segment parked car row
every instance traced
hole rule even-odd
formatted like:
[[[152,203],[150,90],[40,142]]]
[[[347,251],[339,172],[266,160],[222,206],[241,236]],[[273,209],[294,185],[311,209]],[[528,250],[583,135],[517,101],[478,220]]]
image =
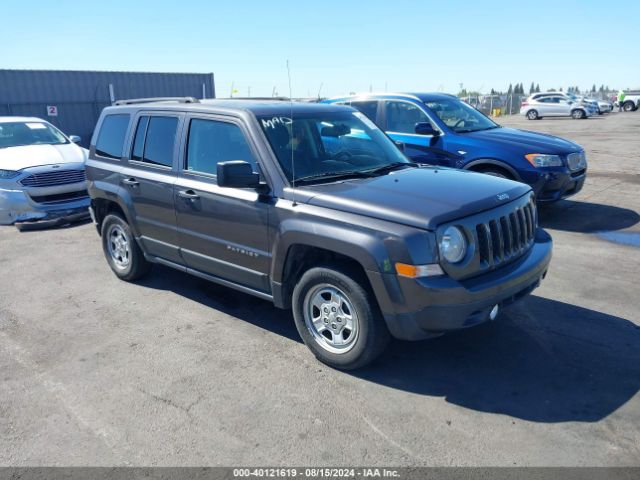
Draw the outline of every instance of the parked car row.
[[[545,276],[551,257],[551,238],[538,226],[536,203],[554,201],[577,193],[585,183],[587,164],[582,147],[557,137],[503,127],[451,94],[401,93],[340,97],[316,103],[296,103],[288,101],[167,99],[155,101],[123,101],[102,111],[88,153],[54,127],[41,119],[9,117],[0,122],[0,212],[3,223],[68,220],[89,210],[100,235],[106,260],[117,277],[131,282],[145,275],[156,262],[271,301],[278,307],[292,309],[300,336],[319,360],[338,368],[359,368],[382,353],[390,337],[415,341],[496,319],[501,308],[530,294]]]

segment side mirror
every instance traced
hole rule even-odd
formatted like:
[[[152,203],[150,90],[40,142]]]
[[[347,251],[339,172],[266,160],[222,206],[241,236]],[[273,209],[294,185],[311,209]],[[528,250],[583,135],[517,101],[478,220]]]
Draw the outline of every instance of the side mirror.
[[[419,135],[439,136],[440,132],[433,128],[430,122],[419,122],[415,124],[415,133]]]
[[[77,143],[76,144],[81,142],[81,137],[76,135],[71,135],[67,138],[73,143]]]
[[[217,183],[219,187],[242,188],[256,188],[260,186],[260,177],[258,173],[254,172],[251,165],[247,162],[239,160],[222,162],[217,164]]]

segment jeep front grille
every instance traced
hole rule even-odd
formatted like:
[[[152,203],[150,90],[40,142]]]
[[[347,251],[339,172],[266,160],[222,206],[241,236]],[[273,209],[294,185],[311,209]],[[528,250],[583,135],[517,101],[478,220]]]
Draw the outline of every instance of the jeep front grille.
[[[537,224],[535,211],[530,202],[504,215],[476,225],[476,230],[480,263],[481,268],[494,268],[518,256],[530,247],[534,237]]]
[[[37,173],[28,176],[19,181],[21,185],[28,187],[48,187],[84,182],[86,178],[84,170],[57,170],[57,171]]]
[[[529,193],[510,202],[488,210],[440,225],[436,231],[437,241],[440,242],[443,234],[447,227],[453,225],[463,230],[469,242],[470,247],[464,259],[456,263],[447,262],[441,259],[440,264],[443,270],[451,277],[457,279],[469,279],[495,270],[503,267],[527,254],[534,245],[537,227],[537,214],[533,194]]]

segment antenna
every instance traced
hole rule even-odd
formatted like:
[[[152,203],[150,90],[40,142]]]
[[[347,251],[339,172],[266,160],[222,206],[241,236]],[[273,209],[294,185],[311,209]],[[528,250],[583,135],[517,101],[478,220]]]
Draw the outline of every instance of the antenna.
[[[291,78],[290,71],[289,62],[288,58],[286,62],[287,70],[289,91],[290,113],[291,126],[290,133],[291,159],[292,183],[292,206],[296,207],[295,194],[295,169],[294,156],[293,135],[294,131],[293,130],[294,126],[293,119],[293,102],[292,97]]]
[[[322,96],[320,96],[323,85],[323,82],[321,82],[319,87],[317,97],[319,101],[321,97]]]

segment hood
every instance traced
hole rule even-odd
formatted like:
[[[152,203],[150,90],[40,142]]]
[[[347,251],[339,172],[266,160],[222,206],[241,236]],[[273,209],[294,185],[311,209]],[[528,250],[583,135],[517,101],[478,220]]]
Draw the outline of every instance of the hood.
[[[26,168],[45,165],[84,162],[86,158],[86,151],[73,143],[57,145],[34,145],[10,147],[0,149],[0,169],[17,171]]]
[[[546,134],[522,130],[501,127],[488,130],[460,134],[467,138],[471,138],[480,141],[493,142],[518,151],[520,153],[535,153],[566,154],[582,150],[578,144],[561,138]]]
[[[306,203],[313,205],[357,214],[425,229],[433,230],[440,224],[490,209],[515,199],[527,193],[531,189],[528,185],[501,178],[462,170],[431,167],[423,167],[396,171],[384,176],[364,179],[349,180],[338,183],[316,185],[305,188],[305,193],[311,196]]]

